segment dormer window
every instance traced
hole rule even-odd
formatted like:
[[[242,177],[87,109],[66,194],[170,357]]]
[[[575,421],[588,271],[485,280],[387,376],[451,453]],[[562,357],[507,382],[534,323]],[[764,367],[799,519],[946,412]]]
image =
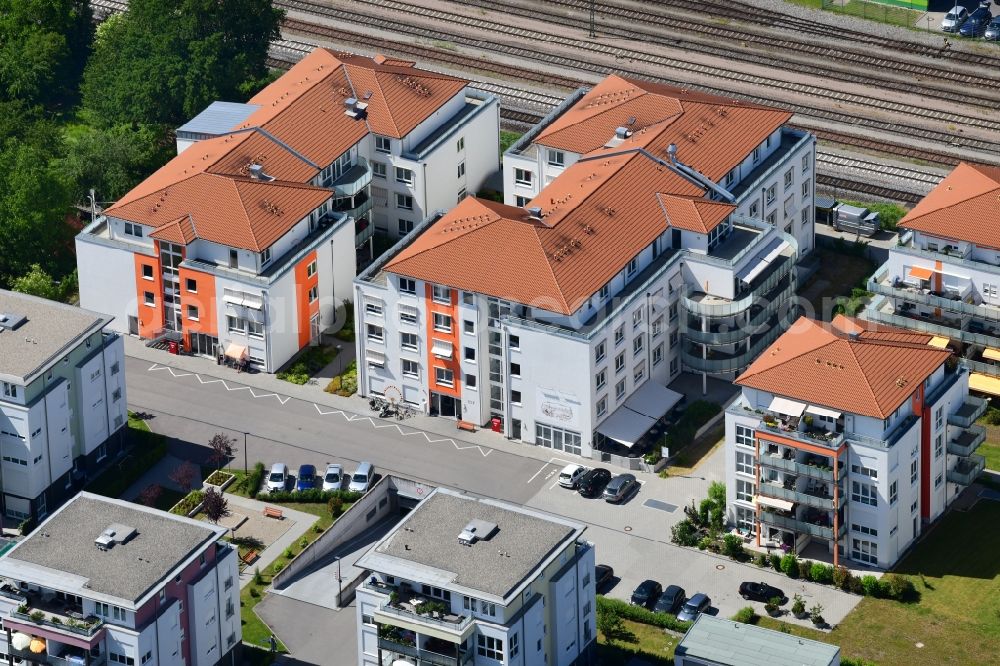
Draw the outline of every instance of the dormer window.
[[[387,153],[391,152],[391,138],[375,135],[375,148],[376,152]]]
[[[547,150],[547,163],[551,166],[561,167],[565,166],[565,155],[563,151],[553,150]]]
[[[271,248],[267,248],[261,252],[260,257],[261,266],[263,267],[271,261]]]

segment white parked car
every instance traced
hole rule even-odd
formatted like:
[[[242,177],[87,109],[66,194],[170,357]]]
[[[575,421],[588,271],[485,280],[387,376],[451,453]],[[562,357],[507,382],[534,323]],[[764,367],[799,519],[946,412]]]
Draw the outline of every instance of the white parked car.
[[[266,487],[268,492],[281,492],[286,490],[287,483],[289,479],[289,474],[287,466],[283,463],[274,463],[267,478]]]
[[[558,481],[560,486],[567,488],[575,488],[582,477],[589,469],[579,464],[568,464],[560,472]]]
[[[337,464],[328,464],[323,479],[323,491],[341,490],[343,486],[344,478],[342,465]]]

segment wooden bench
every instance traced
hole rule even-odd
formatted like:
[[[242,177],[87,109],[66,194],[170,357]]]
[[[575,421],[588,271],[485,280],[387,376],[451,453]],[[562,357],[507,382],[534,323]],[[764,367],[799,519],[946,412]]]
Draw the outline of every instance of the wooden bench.
[[[258,559],[259,555],[258,550],[251,549],[240,558],[243,563],[248,566]]]
[[[270,518],[283,519],[283,514],[282,510],[271,506],[266,506],[263,510],[263,515]]]
[[[459,420],[457,423],[457,429],[470,432],[476,432],[477,429],[474,423],[466,421]]]

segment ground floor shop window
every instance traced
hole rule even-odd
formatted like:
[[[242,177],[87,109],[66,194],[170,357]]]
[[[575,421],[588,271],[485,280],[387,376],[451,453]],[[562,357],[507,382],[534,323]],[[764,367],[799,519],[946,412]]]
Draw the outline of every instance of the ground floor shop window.
[[[540,423],[536,423],[536,444],[557,450],[563,451],[577,455],[582,455],[581,434],[569,430],[565,430]]]

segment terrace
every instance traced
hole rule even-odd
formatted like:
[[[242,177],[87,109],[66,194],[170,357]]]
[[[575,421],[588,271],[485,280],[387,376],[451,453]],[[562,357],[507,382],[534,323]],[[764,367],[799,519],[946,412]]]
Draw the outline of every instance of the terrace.
[[[89,639],[95,636],[104,625],[104,620],[96,616],[83,614],[81,602],[59,597],[53,592],[38,593],[20,589],[7,583],[0,587],[0,595],[21,603],[19,606],[10,612],[9,622],[29,624],[59,633],[82,637]]]
[[[388,601],[380,606],[375,613],[379,621],[387,624],[394,625],[400,622],[407,627],[423,625],[461,635],[472,623],[472,615],[461,615],[451,612],[450,602],[444,601],[415,592],[408,584],[402,583],[397,586],[388,585],[374,578],[364,583],[364,587],[379,593],[388,595]]]

